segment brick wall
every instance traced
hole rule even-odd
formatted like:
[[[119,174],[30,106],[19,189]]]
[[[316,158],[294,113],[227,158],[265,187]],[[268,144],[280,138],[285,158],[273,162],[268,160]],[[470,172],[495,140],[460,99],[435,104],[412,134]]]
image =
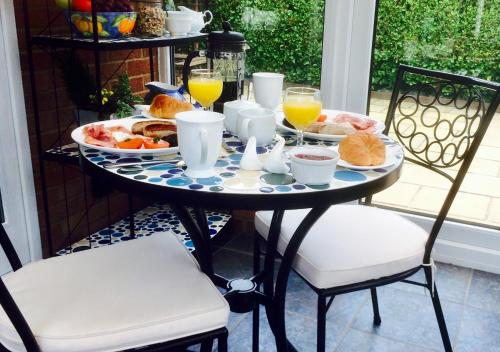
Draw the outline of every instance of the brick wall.
[[[128,210],[126,194],[114,192],[108,196],[99,197],[92,195],[91,178],[83,176],[78,167],[72,166],[63,166],[55,162],[45,162],[51,226],[54,249],[59,249],[72,242],[113,222],[126,216]],[[42,149],[46,150],[61,143],[70,143],[70,132],[76,126],[74,118],[74,106],[67,94],[65,85],[53,59],[49,48],[34,47],[33,53],[36,82],[36,92],[39,103]],[[44,255],[48,256],[47,239],[41,194],[40,171],[32,101],[32,91],[29,78],[28,59],[26,49],[24,23],[21,0],[14,0],[26,106],[28,115],[29,143],[31,150]],[[139,49],[132,51],[101,52],[103,82],[108,81],[107,89],[116,81],[116,73],[128,72],[132,88],[135,94],[141,95],[145,93],[144,84],[150,81],[148,49]],[[53,0],[28,0],[29,5],[30,25],[32,35],[39,33],[48,26],[50,20],[52,33],[68,32],[68,28],[58,8],[53,5]],[[78,51],[78,54],[93,68],[93,52]],[[136,201],[137,207],[144,206],[144,202]],[[157,67],[156,52],[155,50],[155,72]]]

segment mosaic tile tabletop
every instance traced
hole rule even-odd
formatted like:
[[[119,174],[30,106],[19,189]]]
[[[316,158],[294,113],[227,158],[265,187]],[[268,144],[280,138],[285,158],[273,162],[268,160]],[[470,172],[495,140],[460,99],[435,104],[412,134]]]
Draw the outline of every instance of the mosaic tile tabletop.
[[[139,182],[150,183],[167,187],[178,188],[202,192],[215,192],[252,194],[276,193],[313,192],[343,188],[370,181],[382,177],[396,168],[401,164],[404,154],[400,145],[388,137],[382,136],[385,144],[395,148],[395,163],[388,167],[365,171],[353,170],[338,166],[332,178],[330,184],[318,186],[306,185],[298,183],[291,174],[273,174],[266,171],[252,171],[242,170],[239,166],[245,146],[234,136],[226,132],[224,134],[225,147],[215,166],[216,176],[208,178],[190,178],[185,175],[182,168],[175,164],[183,159],[179,154],[163,158],[167,163],[151,166],[130,166],[108,169],[108,171]],[[112,163],[127,163],[151,160],[162,160],[161,157],[155,156],[127,157],[100,151],[96,149],[81,147],[82,155],[93,163],[101,166]],[[332,148],[336,148],[337,142],[313,140],[305,138],[305,144]],[[279,132],[285,139],[287,148],[295,146],[296,138],[294,134],[289,132]],[[274,145],[263,147],[258,147],[257,151],[263,160]]]

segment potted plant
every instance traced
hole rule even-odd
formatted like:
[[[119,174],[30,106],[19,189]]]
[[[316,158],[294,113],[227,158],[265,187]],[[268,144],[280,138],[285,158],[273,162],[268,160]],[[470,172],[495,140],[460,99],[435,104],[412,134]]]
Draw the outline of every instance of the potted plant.
[[[57,61],[62,72],[70,98],[76,106],[75,115],[78,125],[82,125],[96,121],[110,119],[110,116],[118,118],[129,116],[133,113],[133,105],[142,102],[142,98],[133,95],[130,85],[128,76],[125,72],[118,77],[118,82],[110,89],[101,88],[101,102],[99,103],[96,96],[97,86],[88,66],[81,59],[76,53],[70,51],[58,53]]]
[[[143,102],[143,98],[133,95],[128,76],[125,72],[118,77],[118,81],[113,87],[113,93],[110,97],[109,102],[110,109],[114,112],[111,114],[111,118],[122,118],[127,117],[133,114],[135,104],[139,104]]]

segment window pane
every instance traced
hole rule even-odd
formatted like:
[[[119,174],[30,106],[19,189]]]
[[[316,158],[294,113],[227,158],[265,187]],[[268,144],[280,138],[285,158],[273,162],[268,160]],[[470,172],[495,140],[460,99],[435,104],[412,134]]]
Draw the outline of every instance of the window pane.
[[[321,61],[323,30],[324,0],[318,0],[286,1],[282,0],[252,1],[237,1],[217,0],[210,3],[215,16],[213,28],[222,28],[222,20],[229,20],[235,30],[244,33],[250,47],[247,58],[247,74],[250,75],[254,72],[266,71],[284,73],[288,82],[319,86],[321,66]]]
[[[379,0],[370,107],[370,115],[381,120],[385,118],[398,64],[403,63],[420,67],[468,75],[500,82],[500,61],[499,57],[500,43],[500,1],[484,0],[403,1]],[[450,211],[450,217],[495,226],[500,226],[500,133],[500,114],[497,113],[493,120],[459,193]],[[443,178],[420,167],[406,163],[403,169],[403,175],[397,184],[373,198],[376,202],[409,210],[434,214],[438,212],[450,183]],[[445,114],[444,118],[453,118],[461,113],[450,108]]]

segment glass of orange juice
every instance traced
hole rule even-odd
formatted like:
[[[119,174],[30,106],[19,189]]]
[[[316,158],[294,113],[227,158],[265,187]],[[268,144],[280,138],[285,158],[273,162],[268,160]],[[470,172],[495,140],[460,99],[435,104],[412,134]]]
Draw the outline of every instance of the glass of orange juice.
[[[219,72],[211,69],[195,69],[191,71],[188,81],[188,90],[190,95],[207,110],[211,107],[214,102],[221,96],[223,87],[222,77]]]
[[[320,90],[314,88],[298,87],[291,87],[286,89],[283,106],[283,110],[287,121],[297,129],[298,135],[297,145],[299,146],[303,145],[303,131],[318,119],[321,113],[322,105]]]

